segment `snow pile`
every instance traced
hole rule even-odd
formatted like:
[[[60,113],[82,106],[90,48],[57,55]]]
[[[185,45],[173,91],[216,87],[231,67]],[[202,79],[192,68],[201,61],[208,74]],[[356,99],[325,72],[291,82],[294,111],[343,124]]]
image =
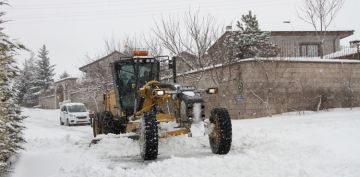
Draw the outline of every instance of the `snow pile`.
[[[287,177],[291,176],[306,177],[336,177],[340,176],[353,177],[360,177],[360,107],[352,110],[346,109],[338,109],[317,113],[308,112],[301,116],[296,113],[289,113],[272,117],[248,120],[233,120],[233,143],[232,148],[228,155],[215,155],[211,153],[207,136],[195,137],[181,136],[164,139],[160,139],[159,148],[159,155],[157,161],[144,162],[140,159],[138,142],[122,137],[125,135],[101,135],[102,140],[96,144],[88,147],[93,135],[89,126],[66,127],[58,125],[58,111],[54,111],[35,109],[26,109],[25,114],[31,116],[24,122],[28,128],[25,133],[28,142],[15,169],[13,177],[94,177],[143,176],[152,177],[217,176],[236,177],[240,176],[255,177]]]

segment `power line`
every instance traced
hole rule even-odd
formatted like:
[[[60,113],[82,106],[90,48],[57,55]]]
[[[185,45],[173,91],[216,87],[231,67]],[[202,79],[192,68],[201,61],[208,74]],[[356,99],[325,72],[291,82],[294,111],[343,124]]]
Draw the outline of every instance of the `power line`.
[[[66,9],[82,8],[93,7],[99,7],[97,8],[106,7],[106,8],[113,7],[124,7],[127,5],[135,4],[134,1],[136,2],[136,0],[134,0],[130,3],[127,1],[128,2],[119,1],[121,2],[103,3],[98,3],[100,2],[94,3],[89,2],[91,3],[76,4],[79,6],[75,6],[73,3],[63,4],[63,6],[42,6],[28,7],[14,6],[16,7],[12,9],[14,10],[39,10]],[[136,5],[138,5],[139,9],[144,8],[159,7],[159,5],[176,5],[174,6],[181,5],[191,5],[191,4],[184,1],[179,1],[181,2],[175,1],[176,2],[171,1],[161,2],[161,4],[151,2],[153,3],[136,4]],[[265,6],[270,4],[279,3],[281,2],[279,1],[271,1],[267,2],[258,2],[242,3],[237,5],[244,6],[260,6],[264,5]],[[219,1],[212,1],[214,2],[209,2],[198,4],[199,5],[211,5],[220,6],[225,4],[230,5],[234,5],[234,3],[238,3],[239,1],[232,2],[226,1],[227,2]],[[280,3],[290,2],[289,1],[285,1],[284,0]]]
[[[58,15],[58,13],[48,14],[40,14],[40,16],[31,17],[29,14],[24,18],[17,18],[17,20],[21,21],[54,20],[60,19],[64,18],[70,20],[74,20],[80,17],[80,18],[93,17],[90,19],[94,19],[94,17],[102,16],[106,17],[108,16],[110,17],[114,15],[124,17],[134,17],[152,15],[156,14],[160,14],[167,11],[189,10],[189,7],[185,7],[169,8],[165,10],[161,9],[158,8],[152,9],[151,8],[146,10],[136,11],[130,9],[126,10],[114,11],[109,11],[109,9],[108,9],[93,11],[87,12],[89,11],[80,12],[80,11],[63,15]],[[214,8],[223,10],[233,9],[238,7],[228,3],[222,3],[222,5],[212,4],[208,3],[208,4],[200,6],[200,10],[201,9],[213,10]],[[267,4],[261,3],[263,4],[249,5],[244,5],[241,7],[258,7],[278,5],[284,4],[283,2],[279,1],[275,2],[270,2]],[[115,10],[117,9],[112,9]]]

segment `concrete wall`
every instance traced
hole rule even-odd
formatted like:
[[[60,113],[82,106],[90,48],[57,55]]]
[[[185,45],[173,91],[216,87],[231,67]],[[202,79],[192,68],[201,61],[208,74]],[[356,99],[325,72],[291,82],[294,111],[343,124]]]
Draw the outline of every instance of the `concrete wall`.
[[[324,109],[338,107],[360,106],[360,62],[351,62],[347,63],[335,62],[324,62],[314,61],[310,62],[288,61],[270,61],[249,60],[231,65],[208,70],[204,73],[196,72],[178,77],[179,81],[191,85],[195,85],[199,88],[207,88],[216,85],[219,89],[219,95],[205,95],[207,116],[213,107],[225,107],[229,109],[231,117],[235,119],[258,117],[271,115],[284,112],[306,110],[311,110]]]
[[[246,59],[234,64],[228,65],[207,70],[203,72],[193,72],[179,76],[177,81],[200,88],[218,87],[220,92],[216,95],[203,95],[206,102],[206,114],[209,115],[210,110],[215,107],[224,107],[228,109],[233,119],[251,118],[271,115],[284,112],[295,111],[324,109],[338,107],[347,107],[360,106],[360,61],[348,60],[326,60],[305,58],[300,60],[262,59],[264,60],[252,59]],[[76,90],[70,91],[70,100],[73,102],[83,102],[92,111],[96,111],[95,100],[83,98],[83,93]],[[44,108],[53,108],[54,102],[54,96],[41,97]],[[103,109],[102,97],[100,93],[97,99],[100,112]],[[164,82],[171,80],[171,78],[163,81]]]

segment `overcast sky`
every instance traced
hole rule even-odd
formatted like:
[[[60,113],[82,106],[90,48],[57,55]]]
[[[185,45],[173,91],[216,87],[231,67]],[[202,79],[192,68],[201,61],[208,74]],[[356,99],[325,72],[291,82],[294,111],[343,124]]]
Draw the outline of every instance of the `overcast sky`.
[[[45,43],[50,52],[49,56],[52,64],[56,64],[55,72],[57,73],[56,79],[65,70],[73,76],[78,76],[82,73],[77,69],[87,63],[86,55],[95,56],[104,53],[104,41],[112,39],[121,40],[127,36],[137,36],[150,33],[155,21],[163,16],[180,14],[190,9],[200,9],[201,14],[209,14],[215,17],[219,24],[225,25],[234,24],[244,14],[251,9],[257,16],[262,30],[312,30],[311,26],[298,19],[296,9],[300,5],[302,0],[179,0],[133,0],[129,1],[121,0],[9,0],[11,6],[1,10],[7,11],[6,19],[11,21],[5,24],[5,32],[12,37],[22,42],[31,50],[37,53],[38,49]],[[347,45],[349,40],[360,39],[360,22],[358,19],[360,13],[359,9],[360,5],[360,0],[345,0],[345,4],[334,21],[331,30],[355,30],[355,34],[342,41],[343,45]],[[19,62],[22,63],[24,59],[31,55],[24,51],[21,55],[17,56]],[[291,24],[282,23],[286,20],[290,20]]]

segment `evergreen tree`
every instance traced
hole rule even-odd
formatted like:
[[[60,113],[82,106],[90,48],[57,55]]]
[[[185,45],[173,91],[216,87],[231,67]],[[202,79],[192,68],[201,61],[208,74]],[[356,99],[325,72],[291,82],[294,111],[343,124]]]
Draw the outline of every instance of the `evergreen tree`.
[[[225,46],[228,59],[230,62],[235,59],[240,59],[256,57],[272,57],[277,55],[278,50],[274,45],[269,42],[270,34],[267,32],[263,32],[260,30],[258,21],[255,15],[253,15],[250,10],[249,13],[245,15],[242,15],[241,22],[239,20],[237,23],[238,31],[233,31],[228,34],[225,40]]]
[[[54,66],[56,65],[51,65],[50,63],[50,59],[48,56],[49,52],[44,44],[43,47],[39,50],[38,55],[39,60],[36,62],[37,68],[36,78],[37,82],[37,86],[44,90],[48,89],[51,84],[54,80],[53,78],[55,74],[54,73]]]
[[[15,99],[17,92],[13,87],[14,83],[14,79],[18,73],[17,68],[15,65],[16,63],[13,57],[16,53],[17,50],[25,48],[21,45],[11,41],[7,35],[3,31],[4,28],[2,26],[5,21],[1,19],[5,12],[0,12],[0,79],[0,176],[5,174],[9,166],[9,159],[20,147],[19,143],[23,141],[22,134],[21,132],[23,128],[21,124],[23,118],[20,115],[20,110],[16,103]],[[2,1],[0,1],[0,6],[6,4]]]
[[[18,103],[24,106],[30,107],[34,106],[38,104],[38,94],[41,88],[37,86],[36,73],[37,69],[35,64],[34,55],[32,55],[30,59],[25,60],[22,71],[21,69],[20,71],[20,75],[17,77],[15,85],[16,89],[19,90],[19,94],[17,96]]]
[[[65,71],[60,75],[60,79],[63,79],[69,77],[71,76]]]

